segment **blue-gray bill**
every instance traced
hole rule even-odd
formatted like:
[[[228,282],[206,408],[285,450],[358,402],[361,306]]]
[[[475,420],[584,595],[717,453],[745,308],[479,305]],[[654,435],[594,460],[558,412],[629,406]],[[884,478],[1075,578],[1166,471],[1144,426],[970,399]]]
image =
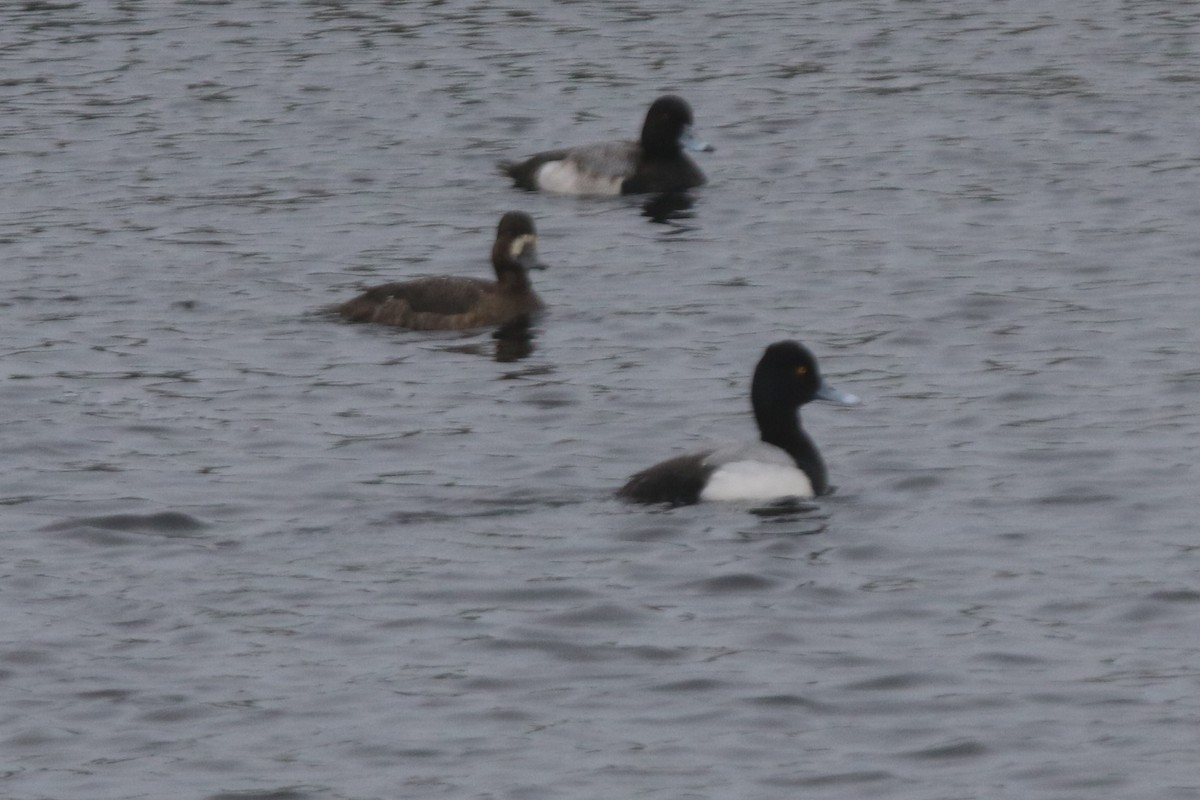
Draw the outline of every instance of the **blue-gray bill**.
[[[814,399],[827,402],[848,406],[854,406],[861,403],[861,399],[856,395],[845,392],[834,387],[822,379],[821,383],[815,394]]]

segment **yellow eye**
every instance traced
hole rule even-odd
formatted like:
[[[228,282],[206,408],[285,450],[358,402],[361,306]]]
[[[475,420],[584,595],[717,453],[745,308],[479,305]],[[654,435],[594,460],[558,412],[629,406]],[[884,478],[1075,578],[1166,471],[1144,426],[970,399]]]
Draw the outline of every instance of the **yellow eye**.
[[[802,376],[806,375],[808,371],[806,366],[799,366],[795,368],[795,374],[798,376]]]

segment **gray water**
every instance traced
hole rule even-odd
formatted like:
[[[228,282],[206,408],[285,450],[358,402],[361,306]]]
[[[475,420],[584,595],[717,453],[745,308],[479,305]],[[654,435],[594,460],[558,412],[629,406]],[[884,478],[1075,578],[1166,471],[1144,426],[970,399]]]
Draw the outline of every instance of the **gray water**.
[[[1200,798],[1200,537],[1197,533],[1198,360],[1200,10],[1184,2],[668,2],[125,2],[0,5],[0,274],[4,460],[0,598],[0,798],[554,798]],[[610,496],[629,474],[674,452],[755,435],[746,400],[749,375],[765,344],[787,337],[806,342],[833,383],[868,400],[857,410],[811,405],[804,414],[839,491],[798,512],[762,517],[743,507],[633,508]],[[536,217],[549,270],[533,277],[548,307],[524,353],[481,333],[421,334],[341,324],[322,310],[373,283],[426,273],[484,275],[496,220],[511,208]],[[692,208],[655,224],[636,199],[578,199],[518,193],[495,172],[496,162],[556,146],[635,135],[648,102],[667,90],[687,97],[715,153],[699,157],[710,179]]]

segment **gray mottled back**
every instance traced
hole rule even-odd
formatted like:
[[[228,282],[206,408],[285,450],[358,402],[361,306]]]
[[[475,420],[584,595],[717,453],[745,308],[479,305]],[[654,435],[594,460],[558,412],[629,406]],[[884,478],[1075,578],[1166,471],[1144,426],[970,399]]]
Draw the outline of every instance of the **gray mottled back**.
[[[640,151],[639,145],[632,141],[612,141],[574,147],[567,151],[566,159],[574,164],[578,170],[584,173],[606,176],[620,175],[626,177],[632,176],[636,169]]]

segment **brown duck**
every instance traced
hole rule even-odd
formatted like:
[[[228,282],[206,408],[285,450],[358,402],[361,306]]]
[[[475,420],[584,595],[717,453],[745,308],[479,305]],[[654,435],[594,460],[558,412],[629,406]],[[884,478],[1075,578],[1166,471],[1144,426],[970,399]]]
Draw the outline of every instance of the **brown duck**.
[[[372,322],[417,330],[456,330],[507,325],[542,309],[544,305],[531,287],[527,270],[546,268],[538,259],[536,229],[531,216],[521,212],[508,212],[500,220],[491,257],[496,276],[496,281],[465,277],[427,277],[377,286],[338,306],[338,313],[350,322]]]

